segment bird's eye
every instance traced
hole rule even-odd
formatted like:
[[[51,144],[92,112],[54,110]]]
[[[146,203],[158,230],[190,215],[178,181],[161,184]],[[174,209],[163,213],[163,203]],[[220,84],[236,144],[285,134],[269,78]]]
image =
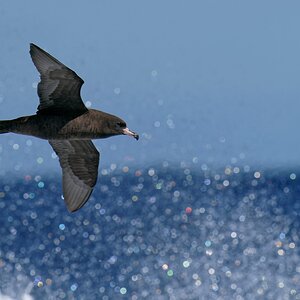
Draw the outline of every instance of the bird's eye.
[[[122,128],[125,128],[126,126],[126,124],[122,122],[118,122],[117,125]]]

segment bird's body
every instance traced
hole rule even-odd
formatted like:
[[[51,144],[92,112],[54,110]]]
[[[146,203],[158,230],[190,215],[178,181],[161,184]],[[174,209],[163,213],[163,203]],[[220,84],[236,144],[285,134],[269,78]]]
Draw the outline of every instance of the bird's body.
[[[109,129],[109,119],[118,117],[93,109],[89,109],[80,115],[74,114],[66,114],[62,115],[48,114],[38,114],[26,116],[11,120],[4,121],[0,121],[0,132],[3,131],[32,136],[48,140],[56,139],[61,140],[65,139],[70,140],[81,140],[100,139],[109,137],[113,135]]]
[[[36,115],[26,116],[11,120],[0,121],[0,133],[8,133],[8,132],[33,136],[39,138],[48,140],[50,144],[58,156],[63,173],[63,191],[65,202],[69,210],[73,212],[82,207],[87,201],[97,181],[100,154],[91,141],[93,139],[106,138],[111,136],[124,134],[139,139],[138,135],[127,128],[125,122],[118,117],[101,111],[87,108],[82,101],[80,94],[81,87],[84,82],[76,73],[67,67],[52,56],[34,44],[30,44],[30,53],[33,61],[40,74],[41,80],[38,86],[38,93],[40,101]]]

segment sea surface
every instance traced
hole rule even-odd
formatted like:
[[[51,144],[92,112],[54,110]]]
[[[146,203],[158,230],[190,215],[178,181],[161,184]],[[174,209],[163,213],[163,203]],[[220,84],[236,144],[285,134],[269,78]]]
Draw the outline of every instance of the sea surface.
[[[128,166],[120,168],[114,166],[101,170],[97,185],[91,198],[81,210],[72,214],[68,212],[62,199],[60,174],[52,175],[28,174],[20,178],[11,174],[0,175],[0,299],[133,299],[272,299],[300,299],[300,172],[286,170],[254,169],[249,166],[227,166],[220,168],[211,168],[205,164],[191,167],[183,163],[175,167],[165,162],[160,165],[140,169]]]

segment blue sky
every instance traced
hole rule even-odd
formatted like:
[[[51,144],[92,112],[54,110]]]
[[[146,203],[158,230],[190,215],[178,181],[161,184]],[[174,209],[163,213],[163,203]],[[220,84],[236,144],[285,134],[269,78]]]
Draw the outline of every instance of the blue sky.
[[[142,165],[165,161],[181,161],[205,163],[220,165],[234,161],[275,167],[300,166],[300,141],[298,135],[300,104],[300,35],[299,2],[265,1],[109,1],[52,1],[48,3],[37,1],[11,1],[2,3],[0,9],[0,119],[8,119],[35,113],[38,102],[35,86],[39,79],[28,52],[30,42],[36,43],[74,70],[85,80],[82,92],[83,100],[92,102],[92,107],[115,114],[126,120],[129,127],[141,134],[139,143],[123,136],[94,142],[102,151],[102,166],[108,166],[112,163]],[[57,161],[51,158],[52,150],[46,141],[11,134],[0,136],[0,167],[8,172],[12,167],[25,172],[31,168],[48,169]],[[38,157],[43,157],[44,163],[37,167]]]

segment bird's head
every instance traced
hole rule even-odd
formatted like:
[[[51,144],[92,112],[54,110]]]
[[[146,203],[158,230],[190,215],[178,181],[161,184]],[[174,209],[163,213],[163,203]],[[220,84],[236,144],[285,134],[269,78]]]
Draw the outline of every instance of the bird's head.
[[[119,119],[115,124],[115,128],[118,133],[121,134],[122,134],[134,137],[137,141],[139,139],[139,135],[136,133],[128,129],[127,125],[126,124],[123,120]]]
[[[136,133],[128,129],[128,128],[125,121],[120,118],[119,117],[107,114],[105,115],[109,117],[106,118],[106,126],[105,126],[108,130],[111,136],[112,135],[126,135],[131,136],[137,140],[139,139],[139,135]]]

